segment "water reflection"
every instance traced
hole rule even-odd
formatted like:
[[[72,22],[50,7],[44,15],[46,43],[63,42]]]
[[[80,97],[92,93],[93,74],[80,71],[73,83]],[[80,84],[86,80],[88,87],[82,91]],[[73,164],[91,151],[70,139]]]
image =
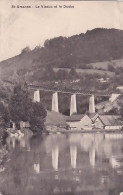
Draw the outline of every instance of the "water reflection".
[[[55,146],[52,147],[52,165],[55,170],[58,170],[58,165],[59,151],[59,147],[57,143],[53,145]]]
[[[71,161],[71,166],[72,168],[76,168],[77,152],[77,146],[73,144],[73,146],[71,143],[70,147],[70,151]]]
[[[34,163],[34,170],[37,174],[40,173],[40,164],[39,163],[35,164],[37,163]]]
[[[8,137],[6,141],[10,152],[11,161],[7,163],[7,168],[3,175],[4,179],[2,183],[0,181],[0,188],[7,194],[15,194],[19,195],[24,194],[24,195],[37,194],[47,195],[52,194],[79,194],[110,195],[120,194],[123,189],[122,183],[123,183],[123,134],[99,134],[68,134],[70,135],[60,134],[62,135],[52,134],[47,136],[37,137],[22,137],[18,139],[14,137]],[[7,190],[6,188],[6,183],[9,183]]]
[[[77,145],[79,138],[77,134],[77,138],[75,135],[71,134],[72,135],[69,135],[70,150],[71,165],[72,168],[76,168],[77,156]]]
[[[30,143],[29,138],[31,137],[27,136],[16,136],[18,137],[14,136],[9,136],[11,137],[7,137],[6,142],[9,149],[9,150],[14,149],[16,148],[14,147],[18,144],[17,143],[19,144],[21,149],[24,148],[26,148],[29,152],[30,150]]]
[[[8,137],[6,141],[7,143],[8,148],[11,150],[12,148],[16,148],[15,147],[16,138],[14,137]]]
[[[89,153],[90,163],[93,168],[95,165],[95,154],[96,156],[95,150],[95,146],[91,145],[93,146],[89,149]]]

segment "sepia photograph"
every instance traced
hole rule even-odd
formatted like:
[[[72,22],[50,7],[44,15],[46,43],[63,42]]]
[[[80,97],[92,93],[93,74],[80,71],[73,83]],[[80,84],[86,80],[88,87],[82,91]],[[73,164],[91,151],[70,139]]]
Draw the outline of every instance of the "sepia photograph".
[[[0,0],[0,195],[123,195],[123,2],[119,1],[69,1],[7,0]]]

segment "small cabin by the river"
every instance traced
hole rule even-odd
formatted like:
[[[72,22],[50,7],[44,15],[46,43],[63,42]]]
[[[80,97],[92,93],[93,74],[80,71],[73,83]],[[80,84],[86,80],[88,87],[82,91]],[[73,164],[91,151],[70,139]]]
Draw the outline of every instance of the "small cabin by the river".
[[[80,115],[76,114],[75,114],[71,115],[71,116],[67,118],[66,122],[70,129],[75,130],[73,129],[78,130],[91,130],[92,128],[92,123],[90,118],[85,114],[86,115],[78,114]]]

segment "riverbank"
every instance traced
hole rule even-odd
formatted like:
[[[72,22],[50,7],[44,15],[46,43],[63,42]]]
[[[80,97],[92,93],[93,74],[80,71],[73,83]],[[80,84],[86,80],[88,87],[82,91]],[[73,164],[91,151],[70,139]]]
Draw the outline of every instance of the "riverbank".
[[[123,134],[123,131],[119,130],[106,130],[102,129],[88,130],[69,130],[63,129],[60,129],[51,131],[47,130],[47,132],[50,134],[62,133],[66,134],[73,133],[91,133],[89,134],[98,133],[112,133],[119,134]]]
[[[7,135],[8,137],[8,134],[6,130],[7,129],[5,129],[2,127],[0,127],[0,173],[4,171],[5,169],[5,165],[8,159],[8,155],[9,157],[8,152],[6,148],[6,140],[5,142]]]
[[[3,146],[0,150],[0,173],[4,171],[5,169],[5,164],[8,158],[8,151],[6,150],[6,146]]]

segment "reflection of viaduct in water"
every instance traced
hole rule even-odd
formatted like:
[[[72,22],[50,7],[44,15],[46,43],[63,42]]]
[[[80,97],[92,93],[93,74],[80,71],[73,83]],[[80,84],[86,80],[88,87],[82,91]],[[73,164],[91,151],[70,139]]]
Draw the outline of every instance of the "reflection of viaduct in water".
[[[57,144],[54,148],[53,146],[52,153],[52,165],[54,170],[58,170],[58,165],[59,151],[59,147]]]
[[[72,135],[72,140],[70,136],[69,143],[69,155],[67,156],[68,160],[69,160],[71,161],[67,163],[70,165],[68,165],[70,169],[73,168],[71,169],[76,169],[77,167],[77,159],[78,143],[76,142],[75,141],[73,137],[75,135]],[[59,167],[59,161],[61,161],[60,148],[60,146],[58,142],[56,140],[56,143],[54,138],[53,141],[51,149],[52,167],[55,171],[56,171],[62,168]],[[93,168],[95,165],[95,148],[92,143],[92,145],[89,149],[88,159],[89,159],[91,167]],[[67,159],[64,159],[65,163]]]
[[[90,93],[76,92],[67,91],[59,90],[56,91],[51,89],[42,88],[38,86],[37,87],[38,88],[35,92],[34,90],[34,102],[40,102],[40,91],[48,91],[53,92],[52,99],[52,111],[59,112],[58,95],[58,93],[64,93],[71,94],[70,111],[70,115],[74,114],[72,113],[77,113],[77,105],[76,96],[79,95],[90,96],[89,101],[89,113],[95,113],[95,105],[94,96],[101,96],[110,97],[109,99],[110,101],[114,101],[120,94],[94,94]],[[36,89],[36,86],[35,87],[33,86],[29,86],[30,88],[35,89]]]
[[[77,167],[77,154],[79,155],[80,154],[76,151],[78,151],[78,147],[77,143],[71,142],[70,140],[69,147],[69,155],[66,157],[64,158],[68,158],[63,160],[66,162],[66,160],[68,160],[68,168],[59,166],[60,163],[59,163],[63,158],[61,154],[60,156],[60,148],[59,144],[54,142],[52,145],[51,150],[51,154],[50,158],[52,165],[53,170],[56,171],[68,170],[72,169],[81,168],[81,167]],[[93,146],[89,148],[88,155],[88,159],[90,163],[90,165],[93,169],[95,166],[95,155],[96,157],[95,147]],[[34,165],[34,169],[36,173],[40,173],[41,169],[40,171],[40,155],[37,157],[39,157],[38,161],[35,161]],[[79,163],[78,165],[79,166]]]
[[[98,167],[98,164],[102,155],[102,153],[105,154],[105,159],[109,158],[109,163],[112,168],[118,168],[123,164],[118,159],[122,157],[121,149],[123,144],[117,145],[117,140],[120,140],[120,144],[123,139],[123,134],[92,134],[72,134],[67,137],[64,135],[59,135],[53,134],[55,135],[49,135],[46,140],[45,143],[45,149],[47,154],[51,154],[46,157],[50,158],[49,160],[52,165],[53,170],[58,171],[70,169],[77,169],[82,167],[85,166],[79,159],[83,160],[85,155],[83,154],[88,154],[88,156],[86,159],[89,163],[91,167],[92,168],[96,167],[96,164]],[[17,141],[17,138],[13,137],[8,137],[6,141],[9,149],[11,150],[16,149],[16,143],[19,141],[20,148],[25,151],[27,151],[32,152],[30,147],[30,143],[29,138],[24,137],[20,137]],[[34,159],[34,169],[36,173],[40,173],[41,167],[40,160],[41,156],[40,152],[40,148],[38,148],[36,155]],[[116,152],[114,152],[113,147],[116,147]],[[65,168],[63,165],[64,161],[65,163]],[[70,151],[67,154],[66,151]]]
[[[74,143],[73,145],[70,145],[70,162],[71,166],[68,168],[71,168],[76,169],[77,167],[77,147]],[[54,148],[53,146],[52,153],[52,166],[55,171],[58,171],[59,169],[59,147],[57,144]],[[90,148],[89,154],[90,164],[93,168],[95,165],[95,149],[93,148],[91,150]],[[34,169],[36,173],[39,173],[40,171],[40,163],[34,163]]]
[[[74,143],[73,145],[70,145],[70,152],[71,162],[71,166],[72,168],[76,168],[77,158],[77,147]]]
[[[114,139],[117,140],[117,135],[107,135],[109,134],[103,135],[84,135],[86,134],[81,135],[79,134],[77,135],[71,134],[67,140],[67,145],[65,145],[59,142],[59,137],[56,135],[52,135],[51,140],[50,138],[50,145],[51,145],[50,149],[50,153],[51,155],[47,158],[51,158],[48,160],[51,161],[53,170],[56,171],[68,170],[73,169],[77,169],[81,168],[86,167],[84,163],[83,165],[82,163],[85,157],[86,157],[87,162],[89,162],[89,167],[93,169],[94,168],[99,165],[99,163],[102,158],[102,152],[106,154],[105,155],[104,159],[109,157],[109,163],[112,168],[119,167],[120,167],[120,163],[119,165],[117,159],[117,154],[113,154],[111,150],[112,150],[113,142],[111,143],[110,148],[110,154],[106,153],[105,148],[106,146],[106,149],[109,143],[109,139],[113,141]],[[123,135],[119,134],[118,139],[123,139]],[[40,172],[39,167],[41,165],[37,165],[37,169],[38,173]],[[64,151],[70,151],[68,152],[66,157],[66,152]],[[85,156],[85,151],[87,155],[88,153],[88,158],[86,154]],[[36,170],[36,165],[34,165],[35,167],[35,172]],[[70,149],[68,150],[64,150],[68,148]],[[45,142],[48,144],[49,142]],[[62,165],[64,164],[65,166]]]
[[[72,165],[68,168],[71,168],[76,169],[77,167],[77,149],[78,149],[76,144],[70,144],[70,165]],[[58,171],[59,167],[59,159],[60,157],[59,146],[57,145],[53,147],[52,150],[52,166],[55,171]],[[95,149],[93,146],[91,149],[90,147],[89,154],[89,158],[90,164],[93,168],[95,165]],[[39,169],[40,165],[38,164],[34,164],[34,168],[37,173],[41,172],[40,171]]]

